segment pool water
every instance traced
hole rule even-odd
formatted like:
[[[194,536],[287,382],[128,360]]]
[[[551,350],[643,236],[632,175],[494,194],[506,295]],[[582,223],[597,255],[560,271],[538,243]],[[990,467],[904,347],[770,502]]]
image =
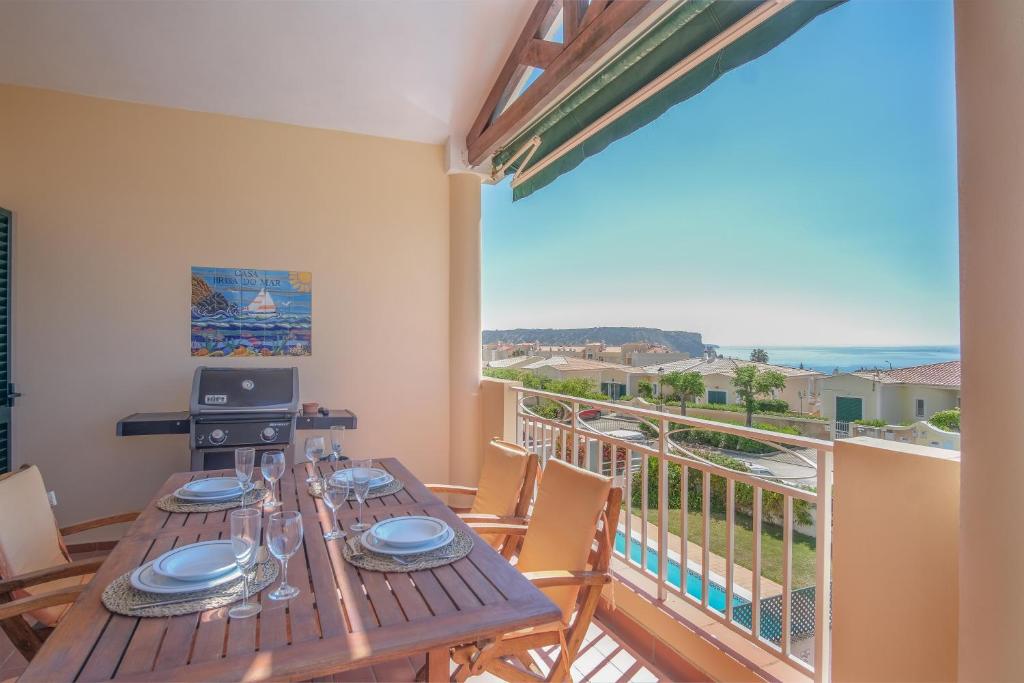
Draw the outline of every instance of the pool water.
[[[726,592],[724,587],[709,581],[709,589],[708,602],[709,606],[724,614],[726,602]],[[687,568],[685,592],[697,600],[701,600],[703,586],[700,574]],[[681,580],[682,571],[679,562],[669,558],[667,564],[667,579],[668,583],[682,589]],[[638,565],[641,560],[642,544],[638,541],[634,540],[630,547],[630,559]],[[647,567],[656,570],[659,561],[658,552],[653,548],[647,547]],[[620,553],[625,553],[625,532],[619,531],[616,537],[615,548]],[[734,595],[733,600],[733,606],[745,605],[749,601],[741,597]]]

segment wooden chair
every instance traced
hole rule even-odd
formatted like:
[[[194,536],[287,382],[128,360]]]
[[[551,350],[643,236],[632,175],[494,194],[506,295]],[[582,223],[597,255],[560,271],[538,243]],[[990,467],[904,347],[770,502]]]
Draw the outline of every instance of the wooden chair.
[[[526,516],[532,501],[533,491],[538,471],[538,457],[521,446],[494,438],[484,453],[479,481],[476,487],[430,484],[425,485],[431,492],[473,496],[473,504],[469,507],[450,506],[453,511],[460,513],[465,521],[490,523],[513,522]],[[509,558],[515,550],[519,539],[512,537],[513,542],[506,543],[507,535],[482,536]]]
[[[125,513],[59,528],[52,512],[43,480],[37,466],[27,466],[18,471],[0,476],[0,507],[5,512],[0,517],[0,627],[27,661],[32,659],[53,627],[59,622],[102,563],[104,556],[72,561],[72,553],[109,550],[116,542],[100,542],[67,545],[63,537],[100,527],[133,521],[139,513]]]
[[[459,681],[486,671],[507,681],[536,680],[558,681],[571,680],[570,667],[578,652],[598,604],[603,586],[611,581],[610,564],[622,498],[622,489],[612,487],[610,478],[594,474],[553,458],[546,465],[532,516],[526,523],[475,523],[470,525],[479,533],[506,534],[523,538],[516,566],[533,584],[545,592],[562,610],[562,621],[505,635],[495,640],[484,641],[455,648],[452,655],[457,667],[452,680]],[[530,649],[558,645],[559,655],[547,677],[542,676],[529,654]]]

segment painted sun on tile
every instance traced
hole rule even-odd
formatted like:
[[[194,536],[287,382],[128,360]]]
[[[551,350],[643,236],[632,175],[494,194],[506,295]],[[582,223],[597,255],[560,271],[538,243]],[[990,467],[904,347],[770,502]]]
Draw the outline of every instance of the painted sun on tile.
[[[191,356],[311,356],[311,314],[312,276],[310,272],[227,268],[193,267],[191,275]]]

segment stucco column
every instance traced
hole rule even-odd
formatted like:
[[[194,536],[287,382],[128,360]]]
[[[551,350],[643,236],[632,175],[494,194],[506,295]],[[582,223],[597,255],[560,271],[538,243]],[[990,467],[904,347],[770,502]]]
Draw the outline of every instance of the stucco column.
[[[959,180],[962,372],[962,459],[959,604],[959,677],[961,681],[1023,680],[1024,676],[1024,581],[1024,535],[1020,529],[1022,489],[1024,485],[1024,442],[1020,437],[1021,411],[1024,406],[1024,322],[1020,303],[1024,290],[1024,3],[1017,0],[957,0],[955,7]]]
[[[449,178],[450,241],[449,384],[450,479],[452,483],[471,484],[476,482],[479,469],[481,416],[480,378],[481,374],[481,241],[480,177],[472,174],[451,174]]]

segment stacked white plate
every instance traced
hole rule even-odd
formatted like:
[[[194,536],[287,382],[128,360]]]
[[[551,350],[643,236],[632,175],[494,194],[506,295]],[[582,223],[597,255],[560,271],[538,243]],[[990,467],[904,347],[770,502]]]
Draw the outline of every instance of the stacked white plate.
[[[377,488],[387,485],[394,481],[394,477],[386,471],[380,468],[349,468],[338,470],[330,477],[351,482],[354,472],[362,476],[366,476],[370,478],[370,488]]]
[[[243,490],[237,479],[226,477],[210,477],[212,478],[199,479],[189,482],[175,491],[175,497],[190,502],[203,502],[210,503],[227,501],[242,495]]]
[[[240,575],[235,559],[230,540],[218,540],[201,542],[176,548],[137,568],[130,576],[130,582],[136,589],[150,593],[163,594],[184,593],[209,589],[236,580]]]
[[[427,516],[400,516],[376,523],[362,535],[361,540],[364,547],[378,553],[389,555],[409,555],[432,551],[448,544],[454,539],[454,530],[442,520]]]

